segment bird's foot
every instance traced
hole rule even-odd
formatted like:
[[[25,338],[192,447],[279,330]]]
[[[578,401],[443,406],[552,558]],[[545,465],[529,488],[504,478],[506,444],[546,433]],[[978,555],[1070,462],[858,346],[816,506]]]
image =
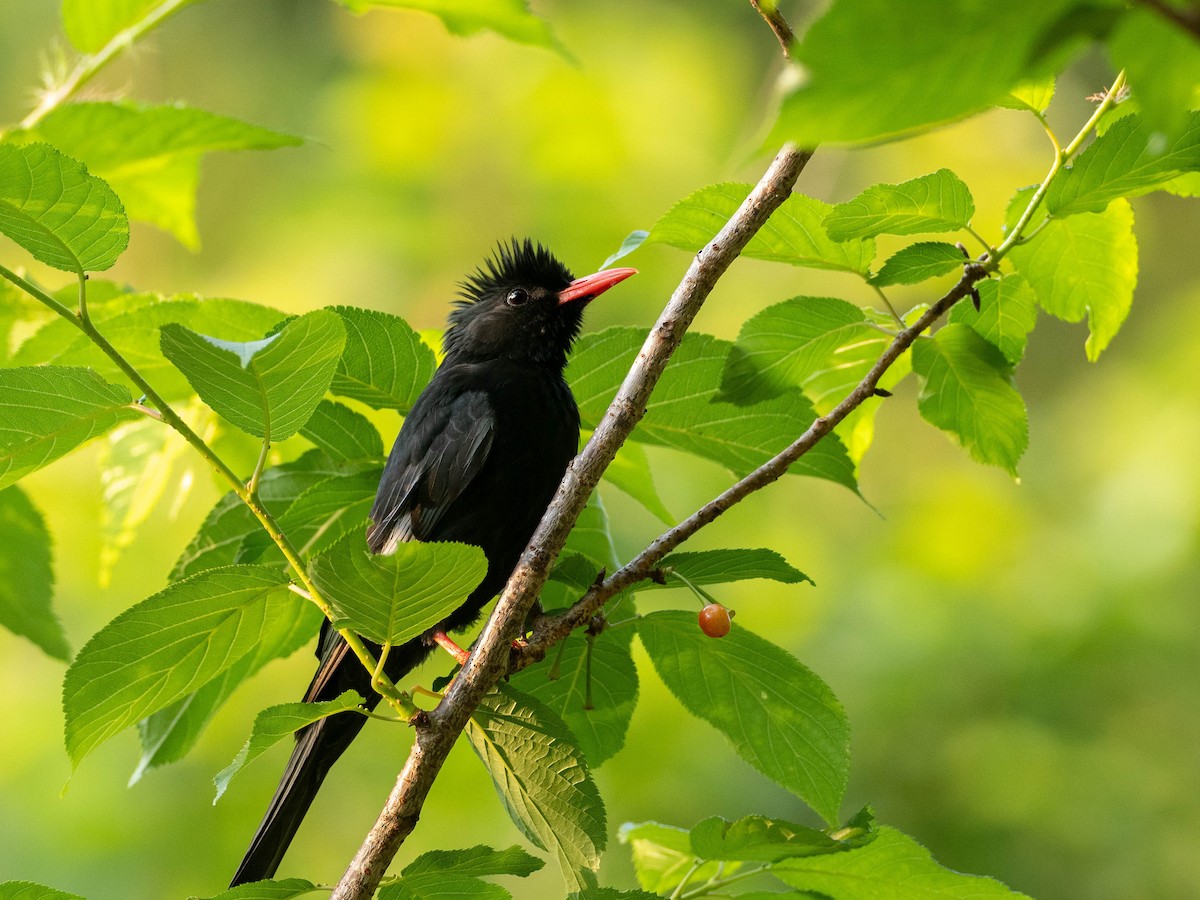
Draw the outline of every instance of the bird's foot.
[[[437,631],[431,636],[433,641],[447,651],[460,665],[464,665],[470,653],[461,647],[443,631]]]

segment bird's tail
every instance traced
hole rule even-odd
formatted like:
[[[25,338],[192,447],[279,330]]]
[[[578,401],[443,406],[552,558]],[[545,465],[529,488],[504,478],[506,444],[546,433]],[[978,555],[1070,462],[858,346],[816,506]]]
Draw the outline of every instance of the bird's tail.
[[[359,733],[367,719],[358,712],[342,712],[317,721],[297,732],[295,745],[277,789],[243,859],[230,883],[230,887],[272,877],[318,792],[328,771]],[[392,650],[385,666],[388,676],[395,681],[422,662],[428,651],[419,638]],[[356,689],[367,699],[363,705],[370,710],[376,706],[381,697],[370,688],[370,675],[355,659],[350,666],[340,666],[337,690]],[[327,690],[310,690],[308,701],[332,699]],[[316,688],[325,666],[314,681]],[[363,682],[359,684],[345,683],[350,680]]]

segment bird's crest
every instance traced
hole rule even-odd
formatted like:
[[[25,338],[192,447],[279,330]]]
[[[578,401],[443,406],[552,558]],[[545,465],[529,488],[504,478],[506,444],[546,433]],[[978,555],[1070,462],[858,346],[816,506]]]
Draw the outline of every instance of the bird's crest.
[[[542,245],[528,238],[521,240],[514,237],[508,243],[500,242],[492,255],[460,284],[460,305],[473,304],[494,291],[507,286],[543,287],[557,291],[567,286],[574,279],[569,269]]]

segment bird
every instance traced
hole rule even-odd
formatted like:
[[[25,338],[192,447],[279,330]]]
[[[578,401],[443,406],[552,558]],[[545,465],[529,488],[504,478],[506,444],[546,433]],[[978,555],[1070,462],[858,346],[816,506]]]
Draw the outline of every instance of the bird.
[[[498,244],[493,254],[463,282],[443,337],[444,359],[404,420],[384,468],[366,532],[367,547],[375,554],[391,554],[404,541],[456,541],[481,547],[487,560],[487,575],[455,611],[420,636],[390,650],[384,672],[395,682],[422,662],[446,633],[470,625],[507,581],[578,449],[580,424],[578,407],[564,376],[569,352],[580,331],[586,303],[637,272],[629,268],[606,269],[579,279],[542,244],[515,238]],[[367,717],[353,711],[326,717],[299,730],[283,776],[230,886],[272,878],[329,770],[361,730]],[[382,698],[371,688],[371,675],[327,620],[317,642],[318,669],[303,699],[307,702],[327,701],[355,689],[372,710]],[[380,647],[363,641],[375,655]]]

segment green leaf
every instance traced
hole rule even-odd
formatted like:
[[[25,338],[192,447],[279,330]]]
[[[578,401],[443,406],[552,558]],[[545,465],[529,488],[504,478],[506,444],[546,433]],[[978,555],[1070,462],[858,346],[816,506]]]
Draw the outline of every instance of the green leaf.
[[[526,0],[338,0],[345,6],[355,12],[362,12],[374,8],[398,8],[424,11],[436,15],[453,35],[470,36],[484,30],[488,30],[517,43],[543,47],[559,52],[563,52],[548,23],[531,12]]]
[[[104,381],[89,370],[63,367],[22,367],[0,370],[0,489],[13,484],[25,475],[54,461],[88,440],[109,430],[122,421],[140,416],[132,407],[128,389]]]
[[[478,547],[449,542],[401,542],[393,555],[381,556],[370,553],[361,539],[351,535],[309,563],[310,574],[333,608],[336,626],[348,628],[377,643],[399,644],[424,632],[461,605],[486,574],[488,562]]]
[[[760,578],[791,584],[804,582],[813,583],[809,577],[792,566],[777,552],[767,549],[718,549],[703,551],[687,551],[674,553],[662,560],[658,567],[680,574],[693,584],[700,585],[718,584]],[[638,589],[660,586],[655,582],[647,580],[636,585]],[[679,587],[678,583],[672,583],[669,577],[666,587]]]
[[[1149,127],[1172,138],[1182,131],[1192,110],[1200,99],[1200,45],[1195,37],[1150,8],[1134,5],[1124,11],[1107,43],[1114,70],[1124,69]]]
[[[701,632],[692,613],[679,611],[662,611],[643,616],[637,624],[639,636],[662,680],[688,711],[713,725],[729,739],[737,753],[761,772],[801,798],[830,823],[835,822],[848,777],[850,732],[843,708],[823,681],[787,652],[735,624],[727,636],[716,641]]]
[[[78,895],[65,892],[36,883],[20,881],[8,881],[0,884],[0,900],[85,900]]]
[[[828,237],[821,223],[831,209],[829,205],[800,194],[791,194],[745,247],[742,256],[813,268],[844,271],[866,275],[875,254],[874,240],[854,240],[842,241]],[[748,184],[724,183],[705,187],[680,201],[658,220],[642,243],[660,243],[695,252],[712,240],[750,193],[752,186]]]
[[[960,302],[952,308],[948,322],[966,324],[987,341],[997,347],[1011,365],[1016,365],[1024,355],[1028,334],[1036,324],[1036,298],[1026,279],[1018,274],[1010,274],[998,279],[990,279],[979,284],[980,309],[976,311],[970,302]]]
[[[791,54],[804,77],[800,87],[784,99],[779,117],[766,143],[774,148],[787,139],[809,148],[823,142],[858,143],[894,139],[978,112],[1001,100],[1018,82],[1048,73],[1055,60],[1040,61],[1039,45],[1073,0],[1048,0],[1044,3],[999,5],[968,0],[861,0],[834,4],[809,28]],[[853,65],[846,65],[847,47],[862,46],[863,35],[870,35],[869,51],[856,55]],[[936,27],[914,27],[914,23],[936,23]]]
[[[214,804],[219,800],[227,788],[231,779],[247,765],[278,742],[304,727],[329,716],[358,709],[365,700],[356,691],[348,690],[333,700],[320,702],[300,702],[276,705],[260,711],[255,719],[250,736],[232,762],[214,777],[215,791]]]
[[[638,675],[632,656],[632,629],[606,630],[593,639],[582,633],[574,633],[551,651],[547,660],[523,670],[510,679],[511,685],[539,700],[559,716],[577,739],[579,748],[590,766],[595,769],[612,757],[623,747],[638,697]]]
[[[292,878],[279,880],[265,880],[241,885],[223,892],[208,900],[287,900],[291,898],[315,892],[328,892],[328,887],[318,887],[305,879]]]
[[[817,416],[809,403],[796,391],[745,407],[719,401],[719,386],[732,345],[706,335],[692,333],[687,335],[652,395],[647,414],[631,436],[633,440],[670,447],[709,459],[743,475],[772,458],[803,433]],[[592,427],[603,414],[642,343],[642,334],[634,328],[613,328],[581,338],[567,368],[567,377],[579,404],[582,421]],[[856,490],[853,466],[837,436],[822,441],[790,468],[794,473],[828,479]]]
[[[876,275],[870,279],[872,284],[881,287],[897,284],[914,284],[961,269],[966,260],[963,254],[955,245],[943,242],[919,242],[903,248],[888,259]]]
[[[1009,364],[999,350],[964,324],[947,324],[932,337],[919,339],[913,347],[913,369],[923,380],[917,407],[925,420],[955,436],[976,461],[1001,466],[1015,476],[1017,464],[1028,444],[1028,424],[1023,400],[1011,383]]]
[[[159,7],[168,6],[164,0],[63,0],[62,13],[64,29],[72,44],[83,53],[94,53],[102,48],[121,32],[149,17]],[[173,4],[178,10],[196,0],[184,0]]]
[[[659,895],[671,893],[681,884],[688,886],[703,884],[718,875],[730,876],[742,867],[737,861],[724,865],[716,861],[705,862],[693,869],[696,859],[691,847],[690,836],[687,830],[654,822],[624,823],[618,831],[619,840],[630,845],[636,876],[640,885],[648,891]]]
[[[332,393],[355,399],[376,409],[394,409],[406,414],[433,375],[437,364],[433,353],[416,332],[400,317],[373,310],[342,306],[331,308],[342,320],[346,333],[345,349],[330,387]]]
[[[176,105],[150,106],[126,102],[89,102],[61,105],[45,117],[32,132],[15,136],[42,139],[85,164],[93,174],[105,180],[123,201],[128,218],[147,222],[167,231],[193,250],[200,246],[194,216],[200,161],[209,152],[275,148],[301,145],[302,139],[204,111]]]
[[[129,244],[128,220],[118,197],[104,181],[89,174],[84,166],[44,142],[21,146],[9,144],[0,145],[0,232],[30,252],[37,260],[60,270],[81,274],[110,268]]]
[[[13,486],[0,490],[0,533],[5,537],[0,543],[0,624],[15,634],[26,637],[52,657],[66,661],[70,651],[60,623],[51,608],[54,581],[50,538],[42,516],[19,487]]]
[[[661,521],[668,525],[674,525],[675,521],[659,496],[645,451],[639,444],[627,442],[619,448],[615,457],[604,473],[604,479],[640,503]]]
[[[845,900],[875,900],[886,897],[890,900],[983,900],[987,898],[1016,898],[1025,896],[992,879],[961,874],[942,867],[933,861],[926,849],[894,828],[882,827],[874,840],[859,848],[847,852],[779,862],[772,867],[771,873],[793,887]]]
[[[306,424],[300,430],[301,435],[326,452],[332,459],[344,462],[366,460],[379,460],[383,458],[383,444],[379,432],[368,419],[343,404],[327,400],[321,400]]]
[[[155,388],[164,399],[173,400],[193,396],[192,388],[183,375],[160,352],[159,327],[175,321],[203,333],[219,333],[232,340],[248,340],[257,338],[277,324],[284,316],[276,310],[243,301],[224,299],[202,299],[192,295],[163,296],[151,293],[113,293],[97,296],[96,285],[89,282],[89,315],[97,329]],[[68,321],[55,317],[22,344],[14,356],[14,365],[52,364],[91,367],[108,381],[128,382],[127,376],[91,339]]]
[[[595,875],[606,840],[604,804],[572,735],[562,721],[540,702],[503,684],[485,698],[466,727],[466,737],[487,768],[510,817],[528,840],[543,850],[555,853],[569,891],[595,886]]]
[[[1126,200],[1116,200],[1102,213],[1075,215],[1051,221],[1028,243],[1013,247],[1009,257],[1016,269],[1028,280],[1042,308],[1054,316],[1069,322],[1077,322],[1087,316],[1090,333],[1085,346],[1088,358],[1094,362],[1119,330],[1130,310],[1138,272],[1137,244],[1133,232],[1133,212]]]
[[[257,648],[198,690],[152,714],[138,723],[139,740],[142,748],[142,755],[128,783],[133,785],[150,769],[181,759],[192,748],[215,713],[240,685],[273,659],[287,656],[309,643],[318,630],[323,617],[315,605],[289,596],[291,605],[265,625]]]
[[[607,268],[617,261],[635,250],[643,244],[649,235],[649,231],[639,229],[631,232],[626,237],[616,251],[607,258],[603,263],[601,268]]]
[[[739,404],[755,403],[802,389],[820,415],[830,412],[858,384],[892,341],[888,334],[870,326],[896,323],[835,298],[797,297],[764,309],[744,324],[724,367],[721,397]],[[835,431],[847,443],[851,460],[860,460],[872,442],[874,415],[880,404],[870,400],[851,413]],[[909,372],[909,355],[903,354],[878,383],[884,390],[893,388]],[[908,315],[914,321],[920,310],[912,310]]]
[[[758,816],[747,816],[732,822],[720,817],[713,817],[703,820],[691,829],[690,836],[691,848],[696,857],[707,860],[735,860],[773,863],[788,858],[813,856],[843,851],[848,847],[819,830],[790,822]]]
[[[476,900],[511,900],[511,894],[501,886],[469,876],[452,873],[431,873],[402,877],[381,887],[377,895],[378,900],[462,900],[467,897]]]
[[[1052,75],[1046,77],[1021,82],[1014,86],[1007,95],[999,100],[997,105],[1007,108],[1030,111],[1039,114],[1044,113],[1052,101],[1055,90],[1055,79]]]
[[[284,440],[304,426],[328,388],[346,339],[339,317],[320,309],[291,321],[279,331],[257,342],[231,342],[199,334],[181,325],[171,324],[162,327],[161,349],[164,355],[182,371],[202,399],[232,424],[257,437],[267,436],[272,441]]]
[[[874,237],[881,234],[903,235],[960,230],[968,225],[974,213],[973,199],[967,186],[960,178],[948,169],[940,169],[934,173],[897,184],[875,184],[851,200],[835,205],[822,221],[831,239],[840,240]],[[957,261],[961,264],[963,258],[960,253]]]
[[[1085,212],[1102,212],[1115,198],[1139,196],[1160,189],[1182,174],[1200,171],[1200,110],[1188,114],[1184,129],[1170,141],[1164,141],[1163,136],[1152,131],[1142,114],[1129,115],[1119,120],[1098,137],[1075,159],[1074,164],[1052,181],[1045,197],[1046,208],[1052,215],[1060,217]]]
[[[497,850],[485,845],[478,845],[470,848],[451,850],[434,850],[423,853],[402,869],[401,874],[405,876],[430,873],[451,873],[476,877],[496,875],[511,875],[519,877],[526,877],[539,870],[545,865],[544,861],[530,854],[520,846],[514,845],[504,850]]]
[[[63,693],[67,748],[74,766],[91,750],[126,727],[192,693],[254,651],[269,621],[294,606],[285,589],[287,579],[280,570],[249,566],[214,569],[172,585],[122,613],[93,636],[79,652],[65,675]]]
[[[623,890],[607,887],[599,887],[571,893],[567,900],[657,900],[657,895],[638,890]],[[761,4],[766,7],[765,0]]]

